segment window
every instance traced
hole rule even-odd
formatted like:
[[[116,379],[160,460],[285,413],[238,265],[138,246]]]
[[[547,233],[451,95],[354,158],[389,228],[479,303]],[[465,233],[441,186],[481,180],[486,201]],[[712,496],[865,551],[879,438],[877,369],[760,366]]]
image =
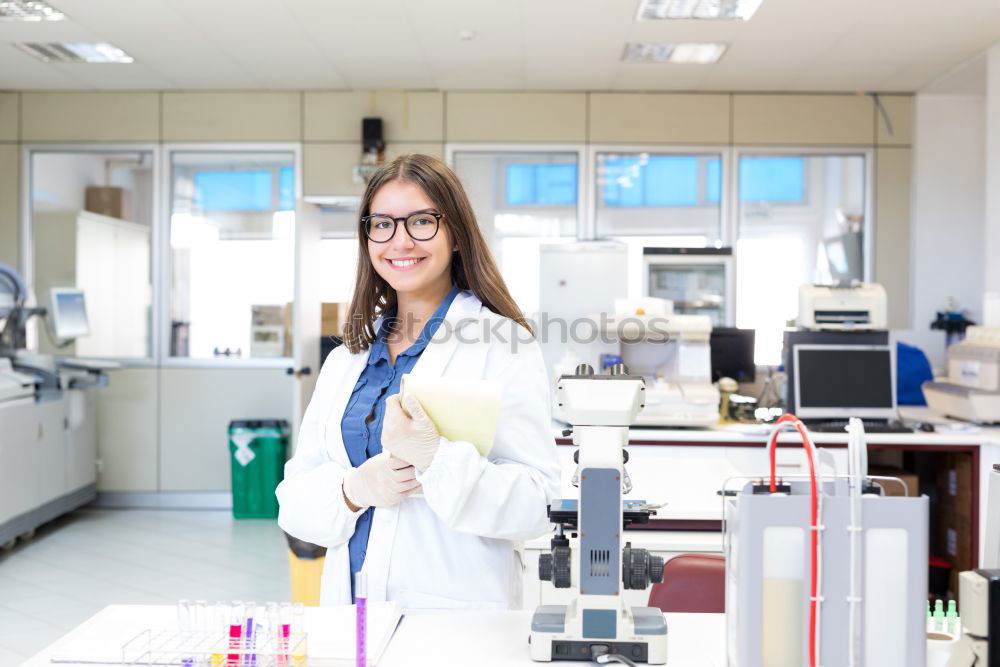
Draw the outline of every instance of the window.
[[[150,358],[152,352],[151,333],[152,277],[151,273],[154,165],[152,150],[104,150],[53,151],[33,150],[30,155],[31,279],[38,305],[48,306],[52,288],[77,288],[83,291],[90,333],[67,345],[55,339],[51,319],[38,319],[38,347],[42,353],[126,359]]]
[[[480,226],[513,297],[524,312],[531,314],[538,311],[540,245],[576,238],[579,215],[579,152],[573,151],[478,149],[470,147],[457,149],[453,154],[452,163],[468,194]]]
[[[610,238],[632,236],[658,237],[659,242],[665,245],[698,246],[714,246],[722,241],[721,193],[722,189],[722,154],[674,154],[597,152],[595,161],[596,195],[596,226],[598,238]]]
[[[737,326],[756,329],[756,360],[758,364],[779,364],[783,329],[798,316],[798,286],[809,282],[824,283],[865,279],[864,242],[867,189],[867,159],[865,154],[747,154],[738,156],[738,230],[736,246],[737,276]]]
[[[294,153],[284,151],[240,152],[214,152],[176,151],[171,154],[170,267],[170,355],[175,357],[206,358],[257,358],[290,356],[291,342],[290,308],[294,295]]]
[[[506,168],[506,202],[508,206],[566,206],[575,205],[577,200],[577,164],[508,164]]]

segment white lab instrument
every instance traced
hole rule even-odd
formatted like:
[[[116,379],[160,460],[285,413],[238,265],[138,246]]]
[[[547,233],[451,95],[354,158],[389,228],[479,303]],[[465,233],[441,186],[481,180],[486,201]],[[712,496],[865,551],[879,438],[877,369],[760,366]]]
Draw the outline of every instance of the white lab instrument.
[[[1000,569],[978,569],[959,573],[959,592],[961,603],[961,616],[962,636],[953,650],[946,667],[996,667],[1000,662],[1000,647],[992,646],[992,638],[1000,638]]]
[[[31,316],[48,316],[55,319],[61,337],[71,338],[86,331],[82,291],[76,290],[53,290],[52,310],[30,307],[30,289],[13,267],[0,262],[0,545],[9,545],[47,521],[89,502],[96,496],[96,400],[93,389],[107,383],[107,363],[98,367],[64,364],[50,355],[41,354],[27,350],[26,324]]]
[[[885,329],[887,325],[887,301],[885,289],[878,283],[852,283],[845,285],[823,285],[805,284],[799,288],[799,312],[797,321],[798,327],[814,330],[872,330]]]
[[[966,331],[966,338],[948,348],[948,380],[926,382],[921,386],[929,406],[936,411],[947,416],[970,421],[987,423],[1000,421],[1000,328],[971,326]]]
[[[672,301],[676,314],[707,315],[714,326],[722,326],[735,319],[735,300],[732,296],[735,292],[732,247],[652,247],[643,247],[644,294]]]
[[[829,478],[818,473],[822,452],[813,446],[802,423],[787,414],[772,434],[768,449],[771,455],[770,482],[740,479],[741,487],[733,496],[723,488],[726,567],[727,664],[736,667],[801,667],[808,664],[893,667],[925,665],[928,532],[928,498],[882,497],[868,477],[863,430],[859,419],[849,420],[849,476]],[[787,421],[798,429],[815,475],[775,478],[775,457],[778,432]]]
[[[994,464],[989,474],[989,479],[987,493],[986,526],[984,554],[981,564],[983,568],[993,569],[1000,568],[1000,464]]]
[[[631,487],[624,465],[627,461],[628,427],[636,418],[644,401],[645,387],[643,377],[630,375],[622,364],[613,368],[611,375],[594,375],[592,367],[582,364],[573,375],[562,376],[556,386],[566,417],[573,426],[573,443],[579,448],[576,454],[580,498],[554,500],[549,508],[549,519],[558,526],[549,551],[539,557],[539,577],[558,588],[573,588],[578,591],[569,605],[540,605],[533,614],[530,641],[531,658],[536,661],[591,660],[616,654],[639,663],[666,664],[667,655],[667,626],[662,612],[656,608],[625,605],[622,590],[643,590],[663,579],[663,560],[641,549],[622,544],[623,529],[632,522],[645,523],[655,511],[640,500],[623,502],[622,497]],[[565,531],[578,531],[572,543]]]
[[[648,297],[640,300],[617,299],[615,305],[615,319],[606,325],[604,334],[619,341],[622,360],[630,370],[646,379],[644,407],[634,423],[641,426],[709,427],[719,422],[720,393],[711,381],[711,361],[710,338],[712,327],[710,317],[701,315],[675,315],[670,301]]]

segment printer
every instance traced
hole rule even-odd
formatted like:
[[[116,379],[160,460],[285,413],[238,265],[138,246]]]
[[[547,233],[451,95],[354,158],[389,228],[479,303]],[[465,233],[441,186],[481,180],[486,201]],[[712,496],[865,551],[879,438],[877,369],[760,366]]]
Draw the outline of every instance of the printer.
[[[1000,328],[979,326],[970,326],[966,332],[966,338],[948,348],[948,381],[925,382],[921,387],[929,406],[937,412],[950,417],[977,422],[1000,422]]]
[[[880,284],[855,282],[848,284],[826,285],[805,284],[801,286],[799,292],[799,311],[797,325],[803,329],[814,330],[880,330],[887,328],[887,299],[885,289]]]

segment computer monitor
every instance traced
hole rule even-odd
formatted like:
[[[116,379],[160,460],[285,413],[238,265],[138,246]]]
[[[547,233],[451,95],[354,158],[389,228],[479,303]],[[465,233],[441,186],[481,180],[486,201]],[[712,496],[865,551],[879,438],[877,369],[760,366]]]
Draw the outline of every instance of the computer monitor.
[[[712,330],[710,338],[711,360],[711,378],[714,383],[722,377],[729,377],[739,382],[751,382],[755,381],[756,367],[754,360],[755,342],[755,331],[751,329],[742,329],[726,327],[717,327]]]
[[[50,292],[50,301],[51,305],[50,314],[54,332],[56,338],[63,340],[73,339],[89,335],[89,329],[84,292],[78,289],[62,288],[53,288]]]
[[[890,345],[798,345],[794,347],[796,413],[800,418],[833,419],[854,417],[880,419],[897,419],[896,403],[894,347]]]

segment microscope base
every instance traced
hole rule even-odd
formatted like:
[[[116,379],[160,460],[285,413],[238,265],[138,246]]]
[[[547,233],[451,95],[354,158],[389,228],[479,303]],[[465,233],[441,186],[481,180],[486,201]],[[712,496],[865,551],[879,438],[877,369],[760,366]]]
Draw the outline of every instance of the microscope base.
[[[592,662],[597,655],[604,653],[619,654],[633,661],[651,664],[666,664],[667,654],[667,627],[663,614],[659,609],[647,607],[631,607],[634,628],[623,628],[612,638],[579,637],[566,632],[567,605],[544,605],[537,608],[532,619],[532,631],[530,636],[531,658],[536,661],[573,661]]]

